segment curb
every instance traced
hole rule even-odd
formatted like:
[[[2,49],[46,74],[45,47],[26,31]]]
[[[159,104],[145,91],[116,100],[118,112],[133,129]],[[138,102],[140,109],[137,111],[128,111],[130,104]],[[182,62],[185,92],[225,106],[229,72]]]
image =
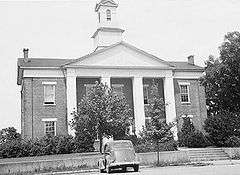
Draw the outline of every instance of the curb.
[[[95,172],[99,172],[99,169],[85,169],[87,170],[82,170],[68,171],[57,172],[43,173],[37,173],[33,175],[61,175],[65,174],[63,175],[67,174],[80,173],[88,173]],[[140,168],[149,168],[153,166],[151,166],[140,166]]]
[[[235,165],[240,164],[240,160],[226,160],[224,161],[202,161],[198,162],[186,163],[179,165],[173,165],[163,166],[161,167],[166,167],[189,166],[210,166],[227,165]],[[34,175],[60,175],[67,174],[82,173],[86,173],[97,172],[100,170],[96,169],[86,169],[84,170],[67,171],[58,172],[42,173],[37,173]],[[150,168],[155,167],[152,165],[148,165],[150,166],[140,166],[140,168]],[[200,165],[197,165],[198,164]]]

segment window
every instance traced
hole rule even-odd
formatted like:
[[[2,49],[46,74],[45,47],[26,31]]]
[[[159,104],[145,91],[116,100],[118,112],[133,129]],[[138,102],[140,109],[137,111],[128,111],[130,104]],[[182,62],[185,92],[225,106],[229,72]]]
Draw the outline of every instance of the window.
[[[44,121],[45,127],[45,135],[49,135],[54,136],[56,135],[56,123],[57,119],[55,118],[45,118],[47,119],[42,119],[43,123]]]
[[[144,103],[144,105],[148,105],[149,103],[149,94],[148,93],[149,85],[145,84],[143,87]]]
[[[109,9],[106,11],[107,21],[111,21],[111,11]]]
[[[85,84],[84,87],[85,85],[86,95],[90,95],[89,94],[94,86],[96,85],[94,84]]]
[[[54,82],[45,82],[43,83],[44,85],[44,104],[49,105],[54,105],[55,103],[55,89],[56,83]]]
[[[123,95],[123,89],[124,85],[122,84],[112,84],[112,88],[113,92],[117,94],[119,96]]]
[[[180,99],[181,97],[181,102],[184,103],[190,103],[189,92],[189,84],[190,86],[189,82],[187,85],[187,83],[183,83],[183,85],[181,82],[180,87],[180,97],[181,95]]]

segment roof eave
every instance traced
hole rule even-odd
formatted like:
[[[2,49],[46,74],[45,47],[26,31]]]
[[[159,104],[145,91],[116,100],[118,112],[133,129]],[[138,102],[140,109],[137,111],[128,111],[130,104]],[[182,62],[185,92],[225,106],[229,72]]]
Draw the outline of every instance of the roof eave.
[[[179,69],[177,68],[173,71],[178,72],[204,72],[204,68],[200,69],[202,68],[196,69]]]

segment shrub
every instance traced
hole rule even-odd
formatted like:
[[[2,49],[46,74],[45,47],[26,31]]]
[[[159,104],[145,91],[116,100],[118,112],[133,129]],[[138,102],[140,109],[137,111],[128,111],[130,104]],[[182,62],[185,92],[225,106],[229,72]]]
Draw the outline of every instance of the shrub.
[[[205,124],[204,128],[209,135],[209,137],[216,146],[223,146],[227,145],[225,143],[227,139],[232,136],[240,137],[240,114],[230,112],[226,111],[222,111],[218,113],[219,114],[208,116],[208,117],[205,122]]]
[[[135,145],[134,146],[135,150],[137,153],[152,152],[156,152],[158,151],[156,147],[153,143],[147,142],[143,143],[142,143]],[[168,141],[164,143],[159,144],[159,150],[160,152],[167,151],[176,151],[178,147],[177,141],[173,140],[169,140],[171,141]]]
[[[193,124],[190,119],[190,118],[185,117],[187,118],[183,118],[183,124],[181,130],[178,134],[179,142],[179,146],[194,148],[196,148],[205,147],[209,145],[209,141],[208,143],[207,139],[202,132],[196,130]]]
[[[230,136],[225,142],[225,146],[228,147],[240,147],[240,138],[236,136]]]
[[[11,158],[18,157],[39,156],[46,155],[61,154],[67,154],[77,152],[83,152],[94,151],[90,148],[78,147],[76,146],[79,142],[71,136],[55,136],[53,137],[49,136],[45,136],[44,138],[38,139],[23,140],[19,139],[8,141],[1,144],[0,145],[0,158]]]

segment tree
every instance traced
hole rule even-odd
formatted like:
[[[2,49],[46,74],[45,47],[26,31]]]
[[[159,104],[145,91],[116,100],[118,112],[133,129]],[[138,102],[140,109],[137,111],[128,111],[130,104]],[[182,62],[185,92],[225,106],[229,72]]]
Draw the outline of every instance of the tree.
[[[21,137],[21,136],[14,127],[7,127],[9,128],[5,128],[0,131],[0,144],[5,142],[14,140],[22,138]]]
[[[224,110],[235,112],[239,112],[240,110],[240,52],[240,32],[235,31],[235,32],[228,33],[225,37],[224,41],[220,47],[219,46],[220,52],[220,58],[215,58],[211,55],[206,62],[205,75],[201,79],[201,83],[205,86],[206,92],[206,101],[208,108],[208,114],[213,115],[211,114],[216,114]]]
[[[154,144],[157,151],[157,163],[159,166],[159,159],[160,145],[161,143],[165,143],[169,141],[173,140],[173,134],[171,130],[171,129],[173,126],[173,124],[167,124],[165,118],[165,104],[162,98],[159,97],[158,88],[157,83],[156,85],[153,81],[153,85],[151,87],[151,92],[152,97],[150,100],[150,105],[148,109],[148,115],[151,119],[150,118],[150,123],[147,129],[144,129],[142,134],[151,142]]]
[[[72,122],[72,126],[76,132],[76,137],[83,142],[83,144],[93,145],[97,135],[100,141],[100,152],[102,152],[102,143],[103,137],[108,137],[106,138],[112,137],[115,139],[120,139],[126,137],[126,131],[132,123],[132,116],[131,109],[128,104],[124,96],[119,96],[110,89],[106,84],[98,83],[96,82],[95,86],[91,89],[89,93],[85,96],[83,98],[78,106],[77,112],[74,112],[74,118]]]
[[[183,120],[183,124],[179,133],[178,131],[179,144],[180,146],[185,147],[194,147],[196,148],[205,147],[210,144],[206,137],[205,137],[203,133],[195,129],[195,128],[190,118],[188,117],[184,117]]]
[[[205,124],[204,128],[208,133],[211,140],[217,146],[224,146],[226,140],[230,138],[229,137],[233,136],[240,137],[240,114],[237,114],[232,112],[224,111],[220,111],[219,113],[214,115],[208,116],[209,117],[205,120]]]

